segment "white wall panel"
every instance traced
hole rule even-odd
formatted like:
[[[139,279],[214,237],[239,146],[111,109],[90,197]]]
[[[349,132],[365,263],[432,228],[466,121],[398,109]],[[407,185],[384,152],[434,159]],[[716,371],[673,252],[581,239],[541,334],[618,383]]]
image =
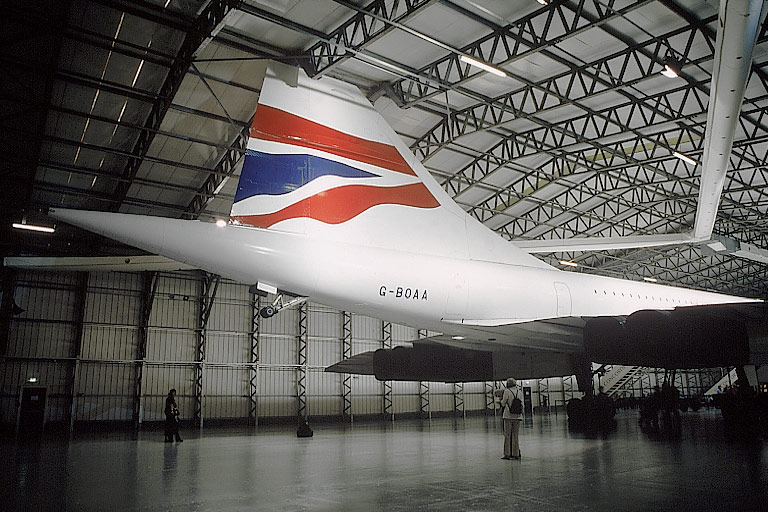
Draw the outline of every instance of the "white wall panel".
[[[309,365],[322,366],[328,366],[342,360],[342,347],[341,340],[337,339],[314,339],[310,337],[307,349],[307,362]]]
[[[81,351],[81,359],[132,360],[136,357],[138,334],[139,329],[135,327],[117,327],[97,325],[85,325],[83,329],[83,335]]]
[[[379,341],[378,348],[381,348],[382,332],[382,324],[381,320],[361,315],[353,314],[352,317],[352,334],[354,340],[364,340]]]
[[[342,412],[342,402],[340,394],[341,386],[341,375],[314,371],[309,371],[307,378],[307,399],[309,416],[340,416]]]
[[[204,372],[204,381],[205,391],[203,399],[203,410],[204,418],[217,419],[242,418],[247,417],[249,408],[249,370],[245,368],[231,368],[207,366]]]
[[[206,361],[214,363],[238,363],[249,362],[251,337],[248,333],[239,334],[235,333],[208,333],[206,337]]]
[[[260,415],[266,417],[272,417],[276,416],[289,417],[297,415],[297,397],[296,374],[295,370],[290,369],[270,368],[263,368],[259,370],[259,393]]]
[[[207,326],[207,330],[216,331],[237,332],[246,333],[251,330],[252,316],[252,308],[250,304],[243,304],[236,302],[222,302],[215,298],[211,311]]]
[[[199,303],[195,296],[181,295],[167,295],[158,295],[155,299],[150,320],[150,325],[155,327],[176,328],[195,328],[197,324],[199,313]],[[184,297],[190,297],[185,300]]]
[[[194,331],[186,330],[171,330],[150,328],[147,345],[147,359],[154,361],[189,362],[194,361],[196,356],[197,336]]]
[[[64,358],[72,356],[75,333],[75,324],[53,323],[42,323],[31,321],[12,321],[7,351],[8,356],[23,357],[50,358]]]
[[[297,341],[295,335],[278,335],[262,334],[260,337],[260,362],[267,364],[297,364]]]
[[[127,292],[109,291],[102,289],[95,291],[89,287],[84,315],[84,322],[89,323],[116,325],[138,325],[141,308],[141,295],[137,292]]]
[[[131,421],[133,413],[133,395],[135,371],[135,366],[130,364],[80,363],[76,385],[77,395],[75,402],[75,421]]]

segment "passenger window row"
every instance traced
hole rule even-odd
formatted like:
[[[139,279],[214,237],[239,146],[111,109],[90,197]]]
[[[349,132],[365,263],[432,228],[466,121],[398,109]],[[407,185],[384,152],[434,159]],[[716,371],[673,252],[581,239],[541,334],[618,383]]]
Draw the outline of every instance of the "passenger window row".
[[[673,298],[649,295],[645,295],[630,293],[620,292],[612,291],[612,296],[619,296],[627,298],[635,298],[639,300],[648,300],[661,302],[682,304],[689,305],[694,305],[693,301],[677,299]],[[602,290],[603,295],[609,295],[607,290]],[[594,294],[599,294],[599,289],[594,289]]]

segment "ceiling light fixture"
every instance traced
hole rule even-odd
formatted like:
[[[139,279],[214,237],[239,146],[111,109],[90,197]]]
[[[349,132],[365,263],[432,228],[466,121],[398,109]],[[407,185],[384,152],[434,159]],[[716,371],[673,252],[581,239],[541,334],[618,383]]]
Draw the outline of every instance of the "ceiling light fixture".
[[[643,279],[648,282],[655,283],[657,282],[657,279],[649,277],[644,277]]]
[[[24,223],[13,223],[12,226],[13,228],[26,230],[39,232],[50,233],[54,233],[56,228],[51,227],[28,224]]]
[[[503,70],[481,61],[467,55],[463,54],[459,56],[461,61],[471,65],[498,76],[503,77],[507,77],[507,74]]]
[[[219,227],[224,227],[227,225],[227,221],[223,219],[217,219],[216,221],[216,225]]]
[[[462,336],[452,336],[452,339],[458,341],[463,340],[466,338]]]
[[[690,157],[684,154],[674,151],[673,155],[686,163],[692,165],[696,165],[697,161]]]
[[[548,4],[548,0],[538,0],[536,1],[542,5],[546,5]]]
[[[570,261],[562,260],[561,260],[558,262],[562,265],[572,267],[578,267],[579,265],[578,263]]]
[[[676,78],[679,76],[681,68],[680,63],[674,58],[669,56],[664,59],[664,68],[661,72],[662,75],[669,78]]]

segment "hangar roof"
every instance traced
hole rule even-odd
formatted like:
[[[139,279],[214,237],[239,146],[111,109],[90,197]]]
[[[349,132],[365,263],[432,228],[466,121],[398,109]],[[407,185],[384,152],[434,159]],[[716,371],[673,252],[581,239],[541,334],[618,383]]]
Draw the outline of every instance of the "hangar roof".
[[[130,249],[63,225],[51,236],[10,230],[10,222],[45,220],[40,211],[55,206],[204,219],[227,216],[235,191],[250,120],[255,110],[263,71],[269,58],[299,64],[312,76],[331,75],[359,86],[437,179],[464,209],[508,239],[522,240],[680,233],[692,230],[702,167],[683,162],[674,151],[701,161],[718,20],[717,3],[698,0],[198,0],[87,0],[26,2],[15,0],[0,5],[5,44],[1,45],[3,139],[2,254],[121,254]],[[714,233],[768,251],[768,23],[761,24]],[[539,256],[557,266],[560,259],[579,263],[577,270],[768,298],[768,263],[712,251],[704,244],[683,244],[656,248],[551,253]],[[506,76],[497,76],[459,59],[462,53],[504,70]],[[682,66],[679,78],[667,78],[659,73],[671,57]]]

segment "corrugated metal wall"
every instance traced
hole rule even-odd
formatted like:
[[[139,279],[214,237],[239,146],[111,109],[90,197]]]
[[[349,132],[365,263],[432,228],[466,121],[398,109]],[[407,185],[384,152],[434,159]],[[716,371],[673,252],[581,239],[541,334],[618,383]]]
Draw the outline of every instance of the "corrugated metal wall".
[[[193,419],[197,410],[204,420],[246,418],[255,409],[260,418],[295,417],[302,397],[310,416],[342,417],[345,401],[343,375],[323,373],[323,368],[342,359],[344,333],[342,312],[312,303],[305,304],[306,330],[301,330],[299,308],[290,308],[269,319],[261,319],[254,329],[254,299],[247,286],[223,280],[219,283],[204,333],[199,330],[204,289],[202,272],[162,273],[156,276],[148,321],[142,326],[142,311],[150,295],[145,284],[151,276],[134,273],[64,273],[22,272],[17,275],[14,300],[26,311],[12,319],[7,352],[0,365],[0,422],[15,423],[16,403],[21,387],[32,377],[48,389],[47,416],[49,421],[108,421],[139,422],[163,420],[164,399],[169,389],[175,387],[182,419]],[[467,383],[462,386],[442,383],[394,382],[391,386],[391,415],[484,410],[487,406],[492,383]],[[360,315],[351,315],[351,355],[385,346],[385,328],[394,347],[427,333]],[[385,414],[387,386],[370,376],[351,376],[348,396],[350,416]],[[558,379],[549,379],[548,393],[554,394],[560,385]],[[146,357],[141,359],[142,333],[146,334]],[[262,305],[272,302],[272,296],[260,299]],[[539,392],[538,381],[532,381],[535,393]],[[252,357],[252,350],[258,353],[258,365]],[[303,346],[306,361],[300,365]]]

